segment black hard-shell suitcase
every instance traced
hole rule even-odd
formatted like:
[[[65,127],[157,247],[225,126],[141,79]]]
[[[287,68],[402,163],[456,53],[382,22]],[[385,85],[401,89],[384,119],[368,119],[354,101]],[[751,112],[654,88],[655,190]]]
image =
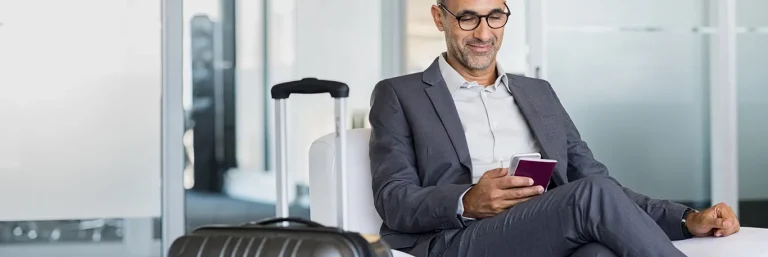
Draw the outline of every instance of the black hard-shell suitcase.
[[[190,233],[175,240],[169,250],[169,257],[243,257],[247,256],[272,257],[290,256],[301,257],[377,257],[392,256],[390,247],[377,236],[365,236],[358,233],[345,231],[348,212],[347,202],[344,197],[348,194],[344,181],[346,176],[346,99],[349,94],[349,88],[345,83],[307,78],[301,80],[279,84],[273,87],[271,91],[276,106],[277,160],[277,185],[276,218],[234,226],[212,225],[199,228]],[[330,93],[335,100],[335,109],[337,157],[337,181],[340,186],[337,197],[339,204],[338,224],[341,224],[341,228],[327,227],[311,221],[289,217],[287,199],[288,192],[287,165],[287,124],[286,101],[291,94],[317,94],[319,93]]]

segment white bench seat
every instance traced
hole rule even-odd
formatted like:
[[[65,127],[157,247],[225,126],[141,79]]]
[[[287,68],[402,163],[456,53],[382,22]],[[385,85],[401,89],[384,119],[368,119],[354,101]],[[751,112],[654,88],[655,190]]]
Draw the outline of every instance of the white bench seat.
[[[348,197],[350,210],[354,210],[355,215],[350,216],[348,222],[351,230],[366,234],[378,234],[379,228],[382,221],[375,210],[373,203],[368,152],[369,129],[354,129],[348,130],[347,137]],[[310,200],[311,219],[325,225],[336,226],[336,218],[335,189],[335,141],[334,134],[329,134],[314,141],[309,150]],[[745,227],[738,233],[725,238],[699,238],[673,242],[673,244],[689,256],[696,257],[734,256],[743,257],[768,257],[768,229],[751,228]],[[393,256],[411,256],[401,252],[393,251]]]

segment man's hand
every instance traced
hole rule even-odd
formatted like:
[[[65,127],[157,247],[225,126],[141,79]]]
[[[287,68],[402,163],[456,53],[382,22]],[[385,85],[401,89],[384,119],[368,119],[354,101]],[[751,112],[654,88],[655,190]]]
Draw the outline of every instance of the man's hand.
[[[494,216],[515,205],[530,199],[534,196],[538,195],[544,192],[544,188],[540,186],[533,186],[533,179],[525,177],[508,176],[508,169],[503,169],[499,168],[485,172],[476,185],[473,186],[464,196],[462,200],[464,207],[464,217],[480,219]]]
[[[697,237],[713,236],[718,237],[728,236],[739,231],[740,225],[738,219],[732,209],[724,203],[721,203],[700,212],[691,212],[686,219],[686,226],[691,233],[692,234]]]

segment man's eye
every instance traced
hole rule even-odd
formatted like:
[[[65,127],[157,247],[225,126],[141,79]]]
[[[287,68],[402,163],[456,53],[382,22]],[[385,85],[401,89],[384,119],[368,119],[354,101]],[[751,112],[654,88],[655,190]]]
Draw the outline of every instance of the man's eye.
[[[504,15],[502,14],[492,14],[489,18],[489,19],[496,20],[500,20],[504,18]]]

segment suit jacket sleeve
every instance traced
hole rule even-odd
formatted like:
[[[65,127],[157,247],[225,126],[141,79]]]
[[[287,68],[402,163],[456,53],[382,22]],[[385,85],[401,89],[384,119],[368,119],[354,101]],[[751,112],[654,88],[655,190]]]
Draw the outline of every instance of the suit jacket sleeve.
[[[568,180],[572,181],[578,179],[588,176],[609,176],[607,168],[605,165],[595,159],[591,151],[585,142],[581,139],[580,134],[570,117],[565,110],[556,94],[549,83],[545,82],[550,91],[551,91],[557,102],[557,108],[560,116],[564,119],[565,131],[567,139],[567,157],[568,161],[567,172]],[[687,207],[683,205],[665,200],[654,199],[623,187],[626,194],[658,224],[671,240],[680,240],[684,239],[681,223],[684,213]]]
[[[412,133],[398,97],[390,82],[386,80],[377,84],[373,92],[371,109],[369,117],[372,129],[369,145],[369,151],[372,177],[372,185],[375,207],[387,227],[394,230],[406,233],[423,233],[443,229],[461,228],[464,224],[457,215],[458,204],[457,199],[471,186],[450,184],[431,186],[422,186],[420,178],[417,172],[416,159],[412,138]]]

